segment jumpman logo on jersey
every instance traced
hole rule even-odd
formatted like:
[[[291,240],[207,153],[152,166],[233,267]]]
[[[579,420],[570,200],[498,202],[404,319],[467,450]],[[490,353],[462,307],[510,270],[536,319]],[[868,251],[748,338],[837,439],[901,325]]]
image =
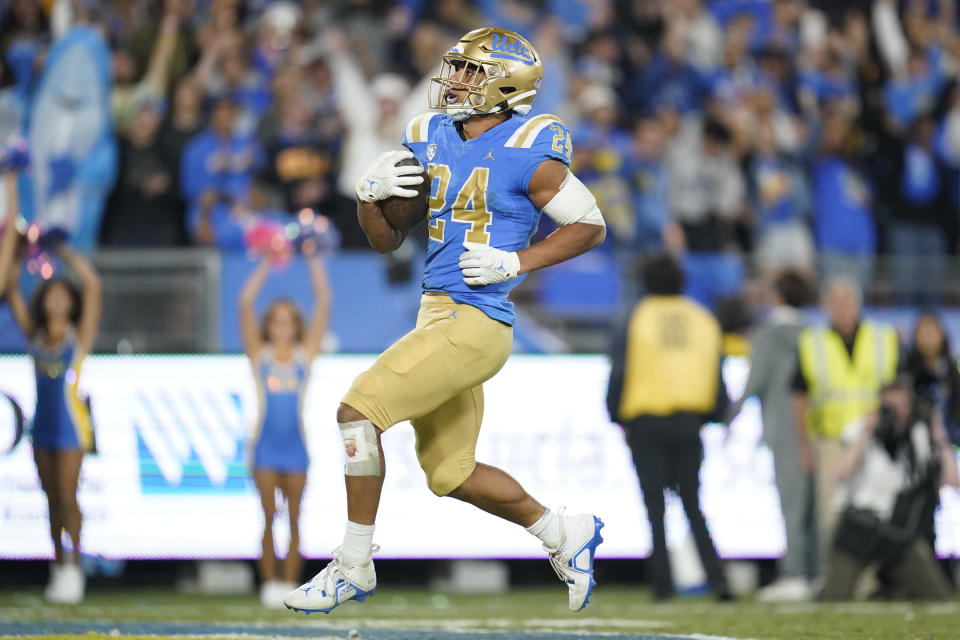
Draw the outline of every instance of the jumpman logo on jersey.
[[[494,160],[494,158],[492,154],[492,150],[491,148],[488,152],[488,154],[482,159],[484,160],[491,159],[489,160]]]
[[[368,178],[367,180],[369,184],[369,187],[372,191],[373,186],[378,182],[376,180],[372,180]]]
[[[448,318],[452,318],[455,319],[457,318],[456,313],[457,313],[456,309],[449,314]]]

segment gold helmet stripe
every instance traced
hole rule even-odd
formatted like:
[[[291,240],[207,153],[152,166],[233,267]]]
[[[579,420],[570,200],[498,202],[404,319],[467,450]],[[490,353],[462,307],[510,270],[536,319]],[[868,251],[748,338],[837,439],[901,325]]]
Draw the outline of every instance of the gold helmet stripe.
[[[434,116],[439,114],[435,112],[428,112],[413,118],[408,124],[405,133],[406,138],[408,142],[426,142],[428,138],[429,124]]]
[[[543,114],[533,118],[516,130],[507,141],[504,146],[516,148],[530,148],[541,131],[554,122],[563,123],[557,116],[550,114]]]

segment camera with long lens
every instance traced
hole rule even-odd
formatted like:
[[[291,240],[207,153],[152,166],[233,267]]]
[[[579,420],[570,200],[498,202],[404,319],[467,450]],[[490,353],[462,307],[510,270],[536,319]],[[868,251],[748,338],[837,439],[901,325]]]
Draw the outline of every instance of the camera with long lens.
[[[874,432],[875,438],[892,449],[902,439],[908,436],[909,429],[903,428],[897,429],[904,422],[909,424],[922,423],[926,426],[930,424],[937,406],[936,400],[928,395],[918,395],[911,392],[911,408],[908,416],[902,420],[895,409],[891,406],[882,404],[878,410],[878,422]]]
[[[886,443],[894,443],[898,438],[898,425],[900,419],[895,409],[888,405],[881,405],[878,411],[878,421],[874,433],[875,438],[881,442]]]

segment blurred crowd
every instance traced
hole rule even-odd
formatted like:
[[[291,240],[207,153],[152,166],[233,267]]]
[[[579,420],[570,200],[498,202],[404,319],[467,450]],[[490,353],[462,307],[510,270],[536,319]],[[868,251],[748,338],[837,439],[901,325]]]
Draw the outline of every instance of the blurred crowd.
[[[899,303],[939,302],[946,274],[942,258],[957,251],[960,150],[960,91],[955,81],[960,50],[956,3],[952,0],[538,0],[399,0],[164,0],[74,0],[72,11],[102,32],[112,55],[111,116],[118,144],[118,172],[100,229],[100,245],[130,247],[212,244],[227,249],[243,247],[243,230],[259,211],[293,216],[307,207],[331,218],[347,247],[367,246],[354,220],[353,180],[381,150],[397,146],[407,119],[425,110],[426,87],[442,53],[461,34],[484,23],[512,29],[531,39],[544,60],[545,78],[533,112],[559,114],[574,132],[574,170],[595,193],[611,230],[606,248],[629,270],[636,254],[665,248],[683,253],[691,294],[705,302],[739,291],[749,265],[766,272],[791,267],[824,277],[847,274],[865,286],[871,279],[877,254],[891,254]],[[58,0],[12,0],[0,14],[1,117],[4,133],[24,122],[31,94],[58,26]]]

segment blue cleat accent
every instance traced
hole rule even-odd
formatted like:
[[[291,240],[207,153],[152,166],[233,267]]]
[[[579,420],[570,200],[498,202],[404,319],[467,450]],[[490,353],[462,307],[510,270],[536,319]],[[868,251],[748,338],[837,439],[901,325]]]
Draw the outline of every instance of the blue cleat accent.
[[[355,585],[341,581],[337,585],[334,602],[331,606],[324,608],[303,608],[289,605],[285,603],[287,609],[309,615],[312,613],[321,613],[328,614],[335,608],[341,604],[349,600],[354,600],[360,603],[364,602],[368,597],[375,594],[376,588],[365,591]],[[347,596],[341,600],[341,595]],[[347,590],[352,589],[352,593]]]
[[[561,544],[556,548],[544,547],[550,556],[550,562],[559,579],[567,585],[569,606],[572,611],[580,611],[587,605],[593,588],[596,584],[594,577],[594,562],[597,547],[604,541],[600,533],[604,524],[598,517],[588,514],[564,515],[562,509],[559,515],[560,521]]]
[[[375,571],[372,561],[363,566],[355,565],[343,565],[339,547],[334,551],[332,560],[323,570],[307,583],[287,594],[283,601],[284,605],[291,610],[308,614],[320,612],[328,613],[341,604],[349,600],[364,601],[375,592],[377,584]],[[377,551],[380,547],[374,546],[373,551]]]
[[[583,609],[589,603],[592,593],[592,589],[596,586],[596,582],[593,578],[594,569],[593,566],[596,549],[603,541],[600,531],[605,525],[598,517],[594,516],[594,535],[575,556],[575,557],[585,550],[589,550],[589,569],[587,572],[590,578],[586,596],[582,605],[578,611]]]

